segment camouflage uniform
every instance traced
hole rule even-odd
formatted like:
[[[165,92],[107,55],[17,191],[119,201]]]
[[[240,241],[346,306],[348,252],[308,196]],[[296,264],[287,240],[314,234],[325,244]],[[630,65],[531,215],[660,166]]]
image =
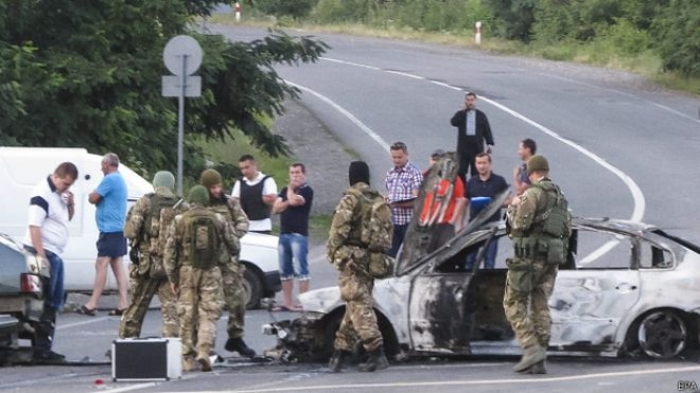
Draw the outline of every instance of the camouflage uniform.
[[[358,335],[366,350],[371,352],[383,345],[383,339],[378,327],[377,319],[373,307],[372,291],[373,287],[373,280],[367,272],[368,248],[360,242],[360,231],[362,227],[362,216],[360,208],[361,201],[352,193],[346,192],[336,208],[327,246],[329,259],[340,272],[339,281],[341,297],[346,303],[346,310],[340,327],[336,334],[334,349],[342,351],[351,351]],[[365,193],[370,188],[367,184],[360,182],[354,184],[351,188]]]
[[[539,186],[529,187],[521,197],[520,206],[509,206],[507,216],[515,251],[515,257],[506,261],[508,266],[507,282],[503,304],[506,316],[526,354],[534,348],[543,356],[549,342],[551,321],[548,300],[552,292],[558,270],[558,263],[553,263],[540,245],[550,237],[542,232],[543,221],[538,219],[551,207],[551,202],[543,187],[559,190],[548,178],[538,180]],[[516,365],[516,371],[521,372],[528,371],[525,369],[518,370]]]
[[[222,249],[234,254],[239,251],[237,239],[223,217],[210,211],[205,207],[206,203],[199,203],[190,197],[191,207],[189,211],[176,217],[169,230],[164,260],[165,268],[169,281],[179,289],[179,298],[180,334],[182,341],[182,353],[186,365],[195,355],[205,371],[210,367],[208,356],[215,344],[216,332],[216,321],[220,318],[223,305],[223,295],[221,287],[221,271],[218,263],[206,268],[194,267],[192,253],[194,236],[186,236],[188,227],[190,226],[194,216],[204,216],[214,219],[220,247],[217,251],[216,262],[221,263],[223,254]],[[203,186],[194,186],[206,190]]]
[[[146,195],[139,199],[130,212],[129,218],[125,225],[124,235],[130,240],[132,247],[138,247],[140,254],[139,264],[130,264],[130,284],[132,295],[131,303],[124,312],[120,322],[119,331],[119,338],[139,338],[143,321],[154,294],[157,293],[161,304],[162,332],[162,337],[177,337],[179,330],[179,322],[177,310],[177,300],[169,285],[167,277],[155,278],[151,276],[152,270],[158,266],[162,266],[162,260],[155,260],[162,257],[155,255],[151,255],[151,240],[158,240],[148,238],[146,227],[152,224],[145,221],[151,209],[151,195]],[[176,198],[170,188],[158,186],[155,189],[156,195],[168,198]],[[157,185],[158,173],[153,183]],[[169,228],[161,228],[163,232]]]
[[[239,261],[239,256],[240,252],[230,254],[224,250],[226,254],[223,258],[229,262],[221,265],[224,294],[225,302],[229,311],[229,317],[227,325],[227,333],[229,338],[241,338],[244,334],[244,319],[246,307],[244,284],[243,285],[245,268]],[[212,199],[211,202],[210,210],[219,214],[224,217],[226,221],[233,229],[237,242],[247,233],[249,225],[248,217],[242,209],[239,202],[231,198],[224,197],[218,200]]]

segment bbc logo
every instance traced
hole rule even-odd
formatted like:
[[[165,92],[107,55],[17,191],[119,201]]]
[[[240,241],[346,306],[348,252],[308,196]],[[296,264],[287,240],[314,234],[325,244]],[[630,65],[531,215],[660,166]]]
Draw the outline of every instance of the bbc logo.
[[[682,380],[678,381],[677,386],[678,391],[696,391],[698,390],[698,386],[696,382],[694,381],[685,380]]]

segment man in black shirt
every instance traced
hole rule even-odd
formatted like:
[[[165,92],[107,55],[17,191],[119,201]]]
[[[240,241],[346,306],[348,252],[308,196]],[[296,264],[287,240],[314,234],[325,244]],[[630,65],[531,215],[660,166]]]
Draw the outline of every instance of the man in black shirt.
[[[296,278],[299,282],[299,293],[303,293],[309,290],[309,277],[307,256],[308,252],[308,229],[310,212],[313,200],[313,190],[306,182],[304,164],[296,162],[289,167],[289,184],[281,190],[273,206],[273,212],[280,215],[279,258],[283,297],[283,303],[279,310],[299,310],[299,306],[293,304],[292,298],[293,284],[292,279]]]

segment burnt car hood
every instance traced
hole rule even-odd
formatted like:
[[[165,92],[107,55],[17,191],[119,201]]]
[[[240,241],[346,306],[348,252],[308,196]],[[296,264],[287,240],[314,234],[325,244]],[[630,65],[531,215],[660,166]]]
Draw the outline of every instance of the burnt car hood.
[[[509,187],[492,199],[491,203],[484,208],[453,238],[435,250],[431,250],[429,246],[432,238],[436,233],[434,226],[419,226],[420,207],[425,199],[425,190],[421,189],[412,220],[409,225],[401,251],[397,258],[395,270],[395,276],[402,276],[417,270],[421,266],[433,261],[436,256],[440,255],[442,259],[447,258],[463,249],[470,240],[469,235],[483,228],[488,224],[488,220],[499,210],[512,191]]]

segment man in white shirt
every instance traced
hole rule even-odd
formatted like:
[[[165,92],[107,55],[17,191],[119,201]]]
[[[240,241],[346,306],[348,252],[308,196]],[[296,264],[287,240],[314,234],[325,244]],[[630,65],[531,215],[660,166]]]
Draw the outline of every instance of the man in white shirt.
[[[231,196],[239,201],[244,211],[250,220],[249,232],[253,232],[271,234],[272,224],[270,217],[272,205],[274,204],[278,194],[276,182],[271,176],[267,176],[258,171],[255,159],[250,155],[243,155],[239,160],[239,169],[244,176],[236,182],[233,188]]]
[[[28,221],[28,227],[23,242],[25,249],[40,258],[44,264],[48,265],[50,273],[50,281],[48,287],[48,291],[44,293],[45,299],[42,313],[35,327],[35,336],[33,352],[33,361],[37,363],[60,363],[65,362],[65,356],[55,353],[52,349],[57,313],[62,309],[64,301],[64,268],[61,256],[68,241],[69,235],[69,222],[74,214],[74,202],[73,195],[69,190],[70,186],[75,182],[78,176],[77,166],[70,162],[64,162],[57,167],[52,175],[40,181],[32,191],[29,202]]]

